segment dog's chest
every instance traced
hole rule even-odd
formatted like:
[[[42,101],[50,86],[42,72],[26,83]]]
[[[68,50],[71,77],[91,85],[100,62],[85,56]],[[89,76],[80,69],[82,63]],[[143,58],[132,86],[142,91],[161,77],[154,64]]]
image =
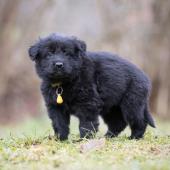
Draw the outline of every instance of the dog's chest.
[[[96,99],[96,93],[95,95],[94,89],[90,88],[87,88],[79,86],[79,87],[71,89],[63,89],[63,96],[62,94],[63,100],[63,104],[66,105],[69,110],[70,114],[74,114],[75,116],[79,111],[80,113],[80,109],[82,112],[82,108],[86,108],[86,106],[89,106],[93,101],[95,97]]]
[[[57,103],[57,92],[56,94],[57,88],[51,88],[50,93],[48,93],[48,98],[50,102],[56,105],[65,107],[65,108],[69,113],[77,116],[78,114],[82,112],[86,112],[85,110],[90,107],[100,107],[100,99],[96,89],[95,90],[94,86],[82,86],[81,85],[71,88],[66,87],[62,86],[62,92],[61,96],[63,101],[62,103]]]

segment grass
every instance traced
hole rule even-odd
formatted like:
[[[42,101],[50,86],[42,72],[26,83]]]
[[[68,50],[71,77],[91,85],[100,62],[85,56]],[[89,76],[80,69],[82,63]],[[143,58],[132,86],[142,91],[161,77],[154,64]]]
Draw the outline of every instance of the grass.
[[[120,170],[124,169],[137,170],[170,170],[170,123],[158,121],[156,129],[148,128],[144,139],[138,141],[134,140],[128,140],[127,137],[130,133],[128,129],[119,136],[119,137],[107,140],[105,145],[102,149],[90,151],[86,153],[80,153],[80,145],[88,141],[86,139],[80,142],[76,142],[79,137],[77,128],[78,124],[77,120],[72,119],[71,128],[71,134],[69,140],[64,142],[60,142],[53,137],[53,133],[48,117],[37,120],[29,120],[16,127],[0,127],[0,170],[12,170],[10,169],[19,170],[35,170],[39,169],[44,170],[51,170],[55,169],[64,170],[102,170]],[[99,133],[96,138],[102,138],[106,128],[102,123]]]

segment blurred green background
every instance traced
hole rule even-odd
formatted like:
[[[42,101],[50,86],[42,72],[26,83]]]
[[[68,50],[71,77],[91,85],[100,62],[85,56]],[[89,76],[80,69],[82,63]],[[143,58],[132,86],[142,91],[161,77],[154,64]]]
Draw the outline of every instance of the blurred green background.
[[[105,1],[99,0],[88,0],[84,1],[72,0],[8,0],[1,0],[0,3],[0,121],[1,125],[6,125],[19,123],[31,117],[39,117],[45,114],[46,110],[40,92],[39,87],[40,81],[35,72],[33,63],[29,59],[27,51],[29,47],[38,37],[42,37],[54,32],[61,33],[68,35],[74,35],[87,42],[87,46],[88,50],[102,50],[117,53],[127,59],[134,63],[144,70],[151,78],[153,87],[150,104],[152,113],[157,117],[170,119],[170,79],[169,75],[170,69],[170,1],[154,0],[144,0],[140,1],[128,0],[109,0]]]

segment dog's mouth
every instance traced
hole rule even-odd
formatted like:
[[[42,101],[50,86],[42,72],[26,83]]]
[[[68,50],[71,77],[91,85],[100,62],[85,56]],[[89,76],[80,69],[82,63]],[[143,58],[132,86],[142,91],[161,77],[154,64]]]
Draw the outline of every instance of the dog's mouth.
[[[62,71],[56,71],[58,72],[53,72],[48,74],[48,77],[52,80],[59,81],[63,81],[61,82],[66,81],[68,81],[70,76]]]
[[[59,71],[51,73],[54,75],[52,76],[59,77],[64,77],[65,73],[62,71]]]

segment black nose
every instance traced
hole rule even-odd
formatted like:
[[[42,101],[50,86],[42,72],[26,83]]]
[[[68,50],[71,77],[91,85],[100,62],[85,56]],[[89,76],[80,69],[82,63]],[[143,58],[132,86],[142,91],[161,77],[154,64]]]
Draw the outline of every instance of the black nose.
[[[55,65],[55,67],[60,69],[61,68],[63,67],[63,63],[61,62],[56,62]]]

